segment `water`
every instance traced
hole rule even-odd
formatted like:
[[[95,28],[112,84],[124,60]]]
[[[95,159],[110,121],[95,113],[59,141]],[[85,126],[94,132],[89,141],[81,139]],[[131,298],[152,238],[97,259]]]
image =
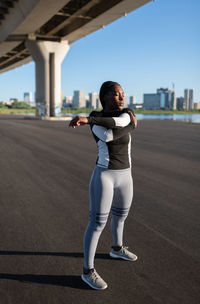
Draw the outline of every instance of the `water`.
[[[154,119],[165,120],[167,119],[176,121],[180,121],[196,123],[200,123],[200,114],[136,114],[136,116],[138,120],[149,119]],[[90,114],[80,113],[76,114],[72,113],[65,113],[67,114],[63,114],[63,116],[74,116],[79,115],[83,116],[87,116]]]
[[[156,119],[165,120],[167,119],[176,121],[180,121],[196,123],[200,123],[200,114],[136,114],[138,120],[147,119]]]

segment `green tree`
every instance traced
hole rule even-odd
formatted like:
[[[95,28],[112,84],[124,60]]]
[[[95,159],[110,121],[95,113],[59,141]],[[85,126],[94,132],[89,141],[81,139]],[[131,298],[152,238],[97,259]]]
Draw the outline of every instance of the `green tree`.
[[[24,102],[22,102],[14,101],[10,107],[10,108],[15,109],[31,109],[31,106]]]
[[[1,101],[0,103],[0,108],[7,108]]]

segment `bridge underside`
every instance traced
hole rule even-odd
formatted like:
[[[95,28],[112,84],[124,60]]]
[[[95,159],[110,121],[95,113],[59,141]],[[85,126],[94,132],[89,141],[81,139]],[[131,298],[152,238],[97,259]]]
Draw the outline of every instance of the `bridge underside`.
[[[36,65],[36,102],[37,114],[40,116],[53,116],[58,115],[61,107],[60,94],[61,63],[69,49],[71,43],[99,29],[143,5],[152,0],[55,0],[32,0],[28,1],[20,0],[4,0],[0,2],[0,73],[4,72],[17,67],[34,60]]]
[[[99,29],[150,1],[151,0],[67,0],[34,0],[30,1],[14,0],[8,1],[0,1],[0,72],[4,72],[33,60],[28,50],[25,43],[27,39],[36,40],[54,41],[59,42],[63,40],[67,40],[69,44]]]

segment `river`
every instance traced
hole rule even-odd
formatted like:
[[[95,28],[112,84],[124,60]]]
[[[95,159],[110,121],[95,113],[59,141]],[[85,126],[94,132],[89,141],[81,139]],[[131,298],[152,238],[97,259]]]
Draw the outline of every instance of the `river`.
[[[176,121],[181,121],[193,123],[200,123],[200,114],[136,114],[138,120],[149,119],[155,119],[164,120],[168,119]],[[61,116],[74,116],[79,115],[83,116],[87,116],[90,114],[80,113],[73,114],[71,113],[66,113]]]

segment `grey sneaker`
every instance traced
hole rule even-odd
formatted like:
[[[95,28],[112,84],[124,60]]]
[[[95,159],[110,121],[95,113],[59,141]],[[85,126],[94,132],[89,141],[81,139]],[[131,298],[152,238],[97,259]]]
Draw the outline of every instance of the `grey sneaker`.
[[[135,261],[137,260],[137,256],[131,252],[129,250],[128,252],[128,247],[122,246],[122,248],[118,251],[116,251],[112,248],[110,252],[110,256],[114,258],[122,259],[131,261]]]
[[[108,286],[107,284],[100,276],[96,271],[97,270],[93,269],[87,274],[84,274],[84,272],[81,276],[82,280],[86,283],[91,287],[94,289],[99,290],[103,290],[107,288]]]

